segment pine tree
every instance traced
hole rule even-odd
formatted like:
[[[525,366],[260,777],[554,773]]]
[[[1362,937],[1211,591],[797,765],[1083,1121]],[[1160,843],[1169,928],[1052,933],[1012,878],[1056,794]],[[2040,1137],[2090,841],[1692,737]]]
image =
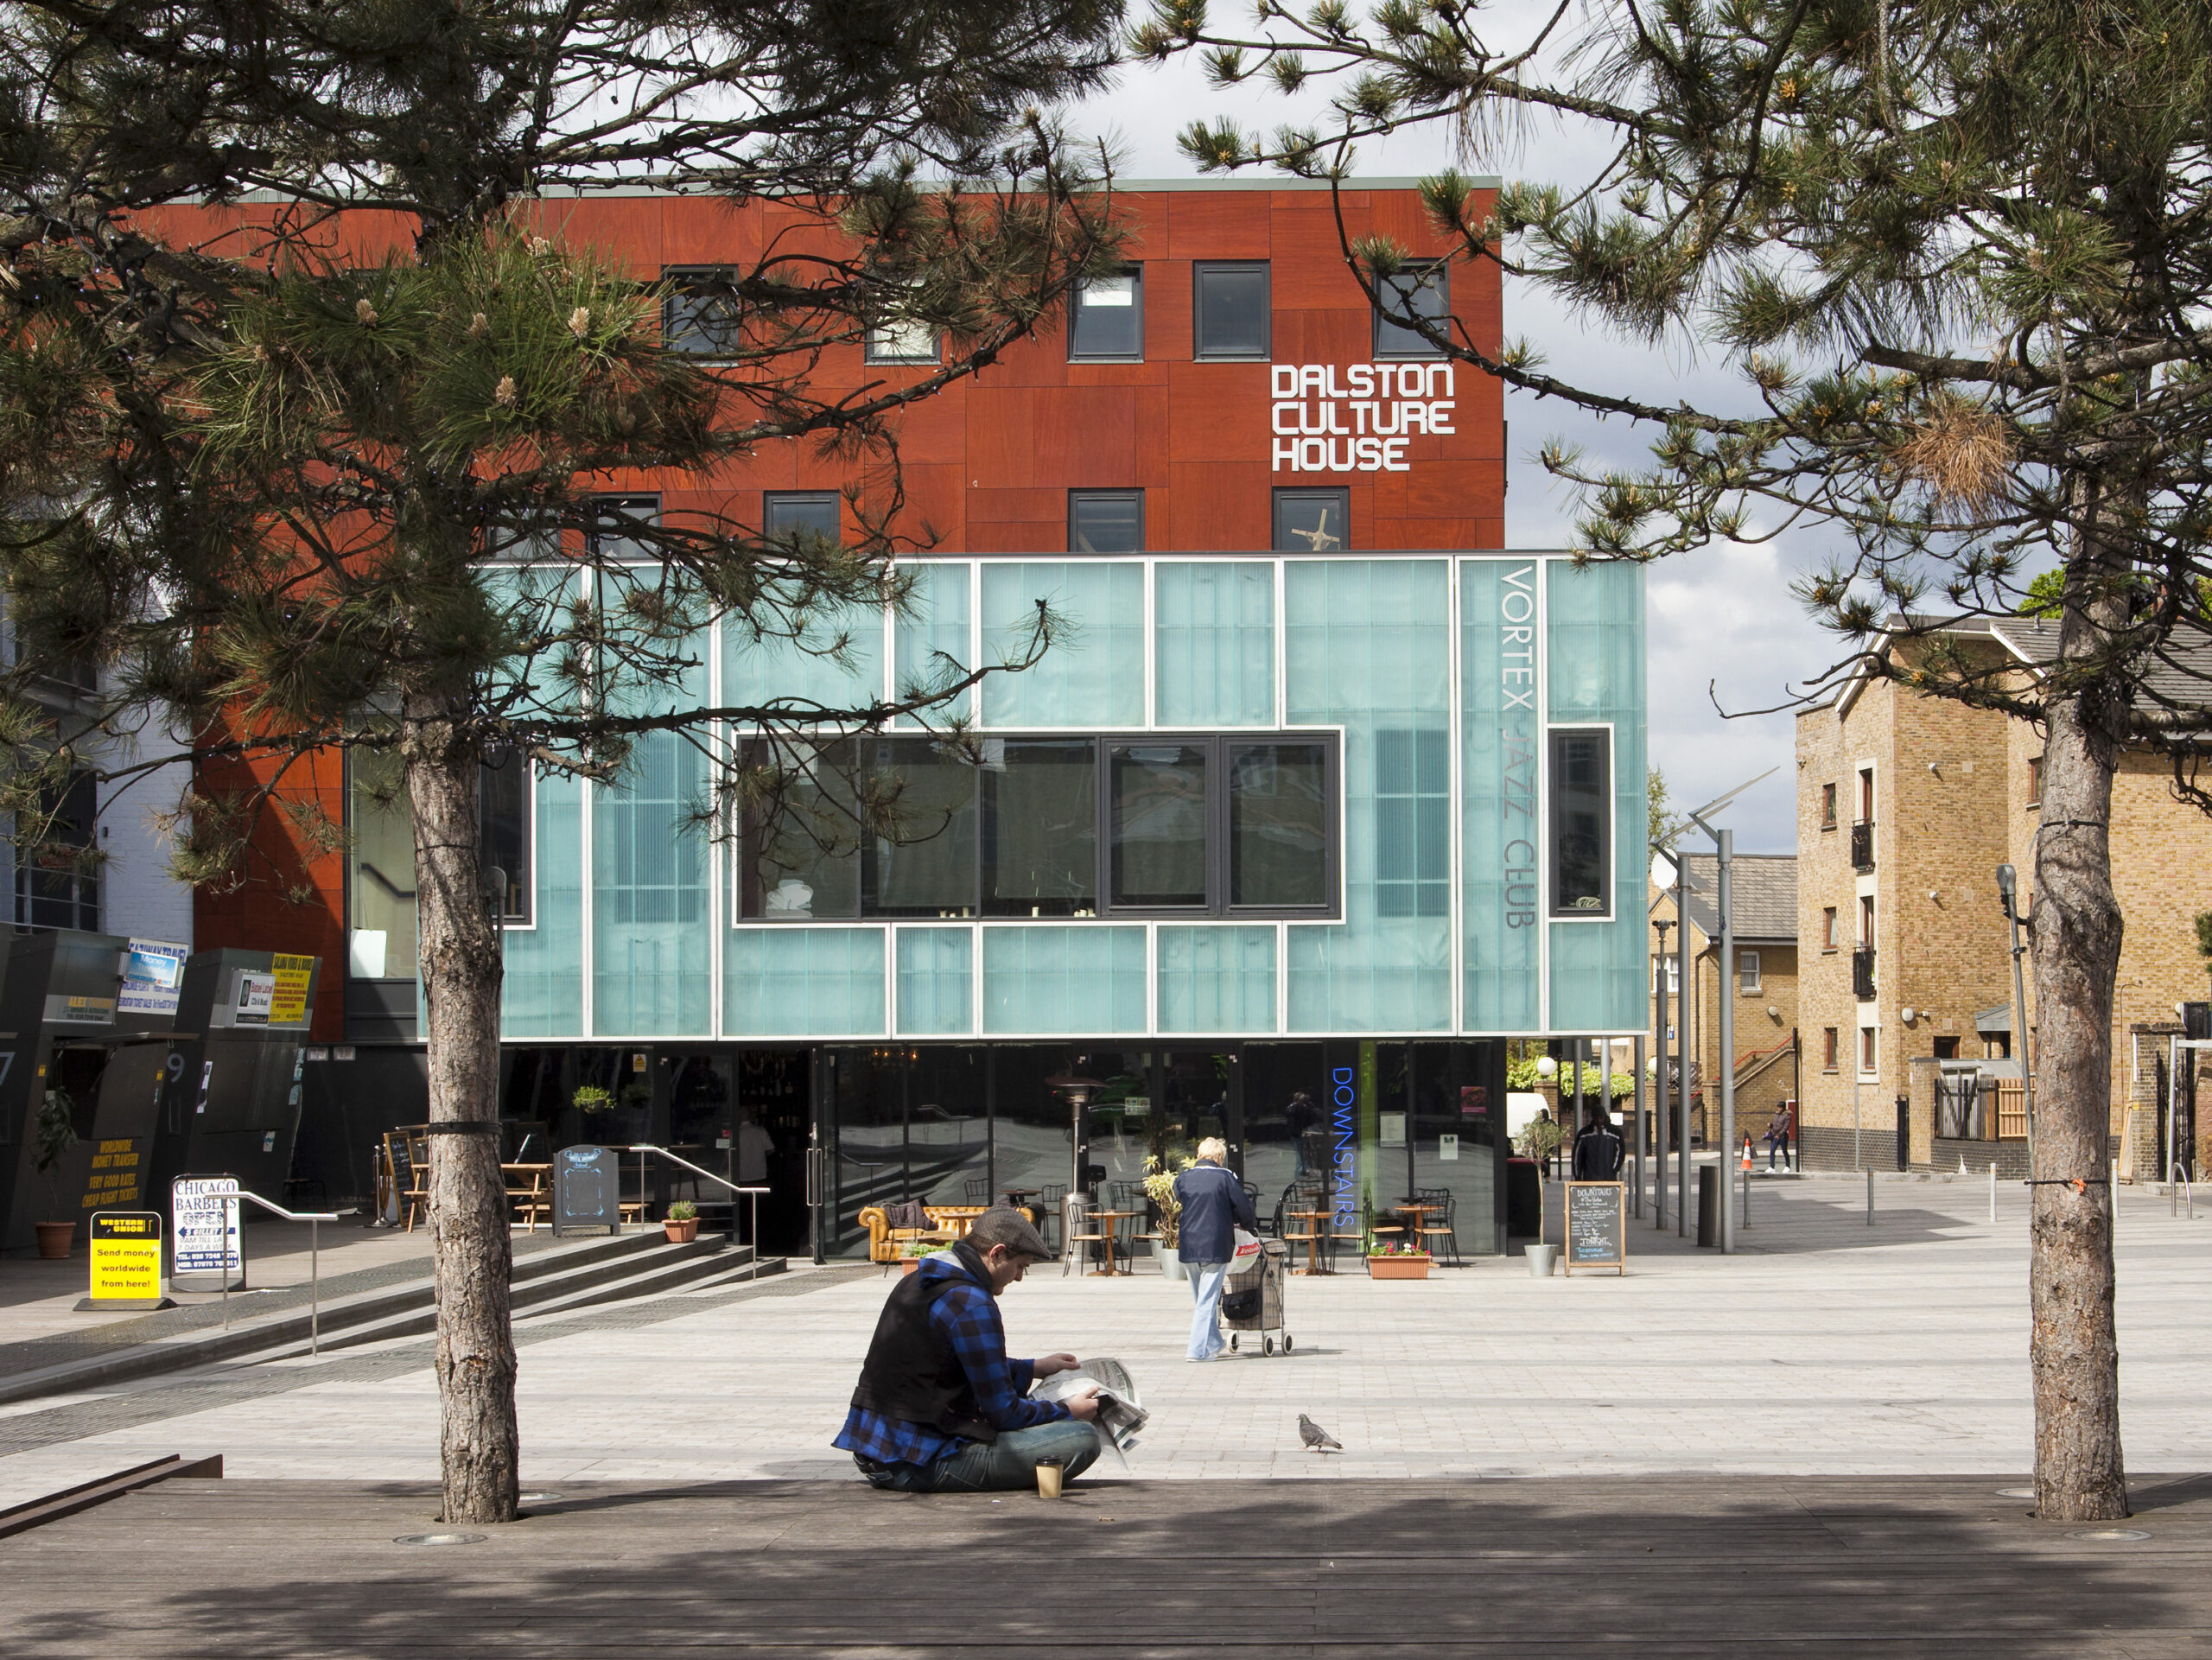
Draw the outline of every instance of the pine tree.
[[[1825,528],[1844,553],[1800,591],[1847,648],[1819,690],[1864,672],[2034,722],[2047,733],[2032,909],[2037,1039],[2031,1303],[2039,1511],[2071,1520],[2125,1516],[2107,1156],[2112,1002],[2123,922],[2113,894],[2107,825],[2115,764],[2130,747],[2171,757],[2177,795],[2212,809],[2199,769],[2212,717],[2206,686],[2207,442],[2212,436],[2212,10],[2197,0],[1735,0],[1595,9],[1577,41],[1562,7],[1520,39],[1484,5],[1453,0],[1263,8],[1249,32],[1214,28],[1203,0],[1159,0],[1132,44],[1154,58],[1194,51],[1224,86],[1255,78],[1327,94],[1325,116],[1262,137],[1226,121],[1193,124],[1184,146],[1205,168],[1271,163],[1312,177],[1343,177],[1359,141],[1423,122],[1444,124],[1466,160],[1500,161],[1534,120],[1586,123],[1613,141],[1609,161],[1573,188],[1511,184],[1478,216],[1467,178],[1450,171],[1425,182],[1427,206],[1464,261],[1493,261],[1629,338],[1706,347],[1741,372],[1741,397],[1724,406],[1661,405],[1551,376],[1525,341],[1492,358],[1408,304],[1408,255],[1384,239],[1344,243],[1351,266],[1398,321],[1511,385],[1649,427],[1650,465],[1616,473],[1554,443],[1544,462],[1583,491],[1579,542],[1591,557],[1649,559],[1726,538]],[[2012,615],[2023,601],[2056,608],[2056,658],[2033,677],[1957,646],[1953,624]]]
[[[287,780],[334,747],[395,760],[412,813],[429,1071],[432,1201],[446,1520],[510,1520],[518,1485],[507,1227],[496,1138],[476,1130],[497,1098],[500,961],[479,864],[478,770],[487,754],[520,754],[538,769],[618,781],[636,745],[664,733],[708,751],[718,771],[704,820],[776,807],[817,763],[813,735],[934,712],[984,668],[950,664],[889,704],[709,709],[679,691],[710,620],[835,653],[841,610],[903,601],[894,555],[926,535],[899,515],[899,412],[981,370],[1052,315],[1072,283],[1112,262],[1111,202],[1042,111],[1102,84],[1120,13],[1108,0],[804,1],[774,6],[315,0],[79,8],[10,0],[0,100],[0,563],[19,652],[0,687],[0,735],[14,758],[0,788],[25,845],[52,844],[54,783],[89,764],[111,788],[183,756],[195,780],[177,813],[179,874],[207,886],[257,879],[271,812],[311,846],[336,847],[343,831],[284,795]],[[707,300],[728,347],[710,365],[662,340],[662,290],[563,239],[563,194],[644,183],[768,206],[808,232],[752,252]],[[858,537],[771,537],[738,509],[663,521],[608,510],[594,484],[615,468],[664,468],[712,482],[726,462],[790,442],[826,447],[849,464]],[[858,390],[816,385],[820,364],[879,327],[929,328],[948,342],[940,367]],[[60,724],[29,695],[38,677],[81,659],[102,665],[102,689]],[[893,795],[855,789],[832,835],[893,828]],[[1018,668],[1050,640],[1043,614],[1006,663]],[[769,735],[738,755],[718,745],[733,727]]]

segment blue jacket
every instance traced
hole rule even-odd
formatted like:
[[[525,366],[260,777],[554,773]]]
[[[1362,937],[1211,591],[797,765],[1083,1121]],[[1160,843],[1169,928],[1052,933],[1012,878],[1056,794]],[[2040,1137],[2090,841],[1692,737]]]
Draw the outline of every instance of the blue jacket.
[[[1173,1190],[1179,1206],[1177,1254],[1182,1262],[1204,1263],[1227,1262],[1233,1255],[1233,1222],[1256,1232],[1256,1219],[1253,1204],[1235,1176],[1222,1167],[1202,1161],[1175,1177]]]

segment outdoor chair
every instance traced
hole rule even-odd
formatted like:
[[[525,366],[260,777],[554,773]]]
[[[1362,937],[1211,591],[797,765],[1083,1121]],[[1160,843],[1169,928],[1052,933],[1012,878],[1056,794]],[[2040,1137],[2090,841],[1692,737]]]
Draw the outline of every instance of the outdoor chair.
[[[1090,1246],[1103,1245],[1107,1274],[1114,1273],[1116,1237],[1110,1225],[1099,1223],[1091,1216],[1089,1203],[1082,1195],[1071,1195],[1063,1201],[1065,1218],[1065,1244],[1063,1255],[1063,1277],[1066,1276],[1071,1262],[1080,1255],[1087,1268],[1090,1256]]]
[[[1057,1241],[1069,1188],[1066,1183],[1046,1183],[1040,1190],[1039,1197],[1039,1226],[1047,1243],[1058,1249]]]
[[[971,1205],[988,1205],[989,1201],[988,1180],[988,1177],[968,1178],[964,1182],[965,1200]]]
[[[1465,1266],[1455,1241],[1456,1198],[1450,1190],[1442,1188],[1418,1189],[1417,1197],[1421,1202],[1443,1205],[1440,1219],[1433,1213],[1424,1213],[1420,1231],[1420,1244],[1440,1261],[1448,1254],[1449,1266]]]

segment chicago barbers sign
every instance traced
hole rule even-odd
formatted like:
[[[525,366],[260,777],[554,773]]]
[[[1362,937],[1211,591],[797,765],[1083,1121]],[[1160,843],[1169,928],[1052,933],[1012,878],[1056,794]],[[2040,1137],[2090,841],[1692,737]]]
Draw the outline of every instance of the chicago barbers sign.
[[[1405,447],[1412,435],[1452,436],[1455,408],[1454,366],[1447,362],[1405,362],[1332,366],[1273,364],[1273,470],[1299,473],[1409,472]]]

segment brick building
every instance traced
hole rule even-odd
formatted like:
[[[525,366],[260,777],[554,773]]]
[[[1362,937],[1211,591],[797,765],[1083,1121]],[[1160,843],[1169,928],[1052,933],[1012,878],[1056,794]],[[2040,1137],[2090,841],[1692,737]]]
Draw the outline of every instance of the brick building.
[[[1685,1019],[1679,964],[1680,939],[1672,888],[1650,890],[1653,1014],[1656,1027],[1658,981],[1664,976],[1669,1053],[1692,1056],[1692,1138],[1712,1145],[1720,1134],[1720,1007],[1724,995],[1735,1001],[1734,1065],[1738,1130],[1762,1137],[1777,1103],[1796,1094],[1799,998],[1797,862],[1795,855],[1736,855],[1731,862],[1737,964],[1733,979],[1724,987],[1720,962],[1716,855],[1685,853],[1692,988]]]
[[[1802,1011],[1805,1043],[1802,1134],[1814,1167],[1955,1168],[2025,1170],[2025,1125],[2008,943],[1993,875],[1999,863],[2013,864],[2027,905],[2039,818],[2040,735],[2028,723],[1911,691],[1891,681],[1863,677],[1797,719]],[[2203,997],[2206,970],[2196,950],[2193,917],[2212,906],[2212,820],[2172,797],[2168,762],[2145,752],[2124,755],[2113,790],[2113,882],[2126,924],[2113,1011],[2112,1128],[2114,1152],[2139,1167],[2160,1140],[2165,1037],[2178,1031],[2177,1004]],[[1947,638],[1961,650],[2030,679],[2056,650],[2056,626],[2026,619],[1959,625]],[[1900,638],[1885,648],[1904,658],[1923,646]],[[2034,1032],[2032,973],[2025,974],[2028,1032]]]

